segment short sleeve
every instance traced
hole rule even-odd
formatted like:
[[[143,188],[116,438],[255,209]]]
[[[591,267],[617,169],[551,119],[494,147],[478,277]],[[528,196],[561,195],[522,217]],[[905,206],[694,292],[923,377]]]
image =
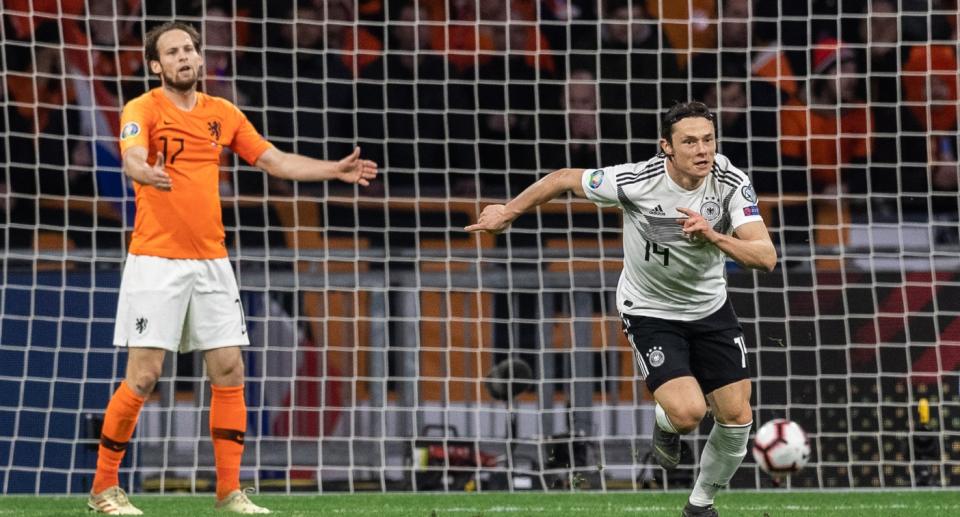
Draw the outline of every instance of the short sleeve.
[[[265,151],[274,146],[261,136],[243,113],[237,108],[231,105],[234,113],[233,116],[237,117],[237,129],[229,146],[232,150],[248,163],[253,165]]]
[[[153,116],[147,108],[146,103],[138,99],[127,103],[122,112],[120,123],[121,127],[119,141],[121,156],[129,149],[136,146],[140,146],[149,149],[149,131],[153,123]]]
[[[587,198],[599,206],[605,207],[620,206],[617,185],[617,178],[618,174],[633,172],[635,164],[624,164],[598,169],[585,169],[580,180]]]
[[[731,226],[734,230],[744,224],[757,221],[763,221],[758,204],[758,198],[751,183],[744,173],[744,179],[738,186],[736,191],[732,193],[728,208],[730,216]]]

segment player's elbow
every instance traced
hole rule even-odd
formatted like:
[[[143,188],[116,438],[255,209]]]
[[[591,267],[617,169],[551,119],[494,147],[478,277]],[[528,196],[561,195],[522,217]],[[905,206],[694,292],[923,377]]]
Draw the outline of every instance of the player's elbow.
[[[257,160],[254,165],[270,175],[283,179],[289,179],[284,166],[285,154],[281,151],[274,149],[267,149]]]
[[[124,175],[131,180],[139,183],[143,183],[143,175],[139,174],[139,170],[135,167],[125,163],[121,169]]]
[[[260,169],[268,174],[268,175],[284,179],[284,175],[282,169],[278,167],[274,161],[264,161],[256,163],[256,166]]]
[[[760,262],[761,269],[768,273],[772,272],[775,270],[777,263],[777,259],[776,250],[771,246],[767,253],[765,253]]]

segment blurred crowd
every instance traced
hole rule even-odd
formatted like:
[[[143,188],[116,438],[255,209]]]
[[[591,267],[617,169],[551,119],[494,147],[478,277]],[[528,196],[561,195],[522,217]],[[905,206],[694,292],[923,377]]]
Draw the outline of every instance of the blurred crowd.
[[[36,237],[31,227],[69,227],[72,246],[120,246],[119,231],[100,231],[129,223],[133,206],[119,202],[128,188],[119,170],[116,140],[121,105],[158,83],[144,72],[141,34],[171,17],[195,23],[203,32],[206,73],[202,90],[235,101],[268,139],[281,148],[328,159],[342,157],[356,144],[385,171],[381,182],[364,192],[375,197],[501,198],[514,195],[549,170],[567,166],[585,168],[644,160],[656,153],[660,114],[674,102],[697,98],[717,108],[720,151],[750,174],[767,207],[766,217],[782,243],[838,244],[845,238],[836,228],[855,222],[926,220],[942,222],[934,239],[957,243],[958,8],[956,0],[885,0],[786,2],[739,0],[599,0],[321,0],[277,1],[5,0],[4,5],[4,116],[0,120],[9,143],[0,150],[6,168],[2,211],[10,247],[30,246]],[[295,192],[317,195],[336,193],[337,185],[293,185],[257,174],[233,173],[233,157],[224,157],[223,194],[287,196]],[[256,206],[229,210],[226,220],[252,229],[272,224],[272,213]],[[105,206],[58,202],[93,198],[118,200]]]

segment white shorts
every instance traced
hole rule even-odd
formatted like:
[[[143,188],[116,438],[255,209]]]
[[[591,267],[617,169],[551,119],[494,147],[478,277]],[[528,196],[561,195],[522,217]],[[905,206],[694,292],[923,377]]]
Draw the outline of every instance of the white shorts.
[[[124,267],[119,294],[114,336],[114,346],[147,347],[160,348],[173,352],[189,352],[249,344],[238,286],[228,258],[203,260],[185,259],[173,259],[129,254]]]

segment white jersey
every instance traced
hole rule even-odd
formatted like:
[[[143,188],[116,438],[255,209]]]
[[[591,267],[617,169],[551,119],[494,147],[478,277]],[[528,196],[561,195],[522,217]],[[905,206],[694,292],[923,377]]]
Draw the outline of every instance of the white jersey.
[[[584,170],[581,181],[587,198],[601,206],[618,206],[624,211],[624,268],[617,288],[617,305],[621,313],[673,320],[692,321],[711,315],[726,301],[725,254],[717,247],[703,240],[693,240],[686,237],[677,221],[687,217],[675,209],[681,207],[698,211],[717,232],[729,234],[743,224],[761,220],[755,192],[746,174],[732,165],[726,156],[717,154],[712,170],[700,187],[692,191],[686,190],[674,182],[665,171],[665,157],[657,156],[645,162]]]

